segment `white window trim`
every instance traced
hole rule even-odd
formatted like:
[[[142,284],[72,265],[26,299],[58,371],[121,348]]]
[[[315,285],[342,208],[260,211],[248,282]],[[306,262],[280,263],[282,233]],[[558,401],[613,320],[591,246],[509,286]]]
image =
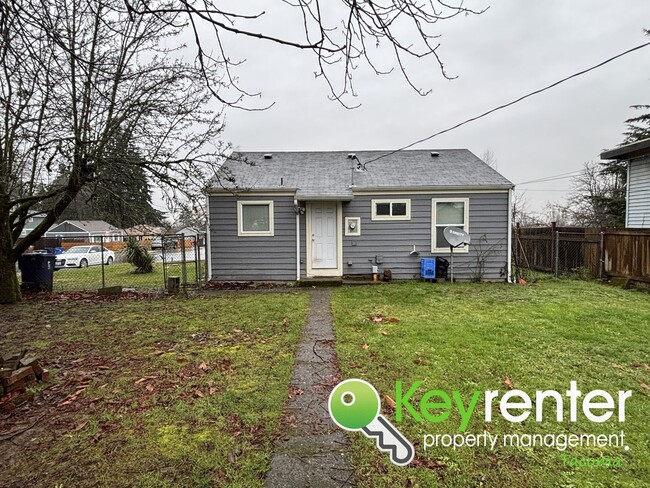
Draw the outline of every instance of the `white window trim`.
[[[372,213],[371,220],[376,221],[386,221],[393,220],[398,221],[411,220],[411,199],[371,199],[371,209]],[[402,216],[382,215],[376,215],[376,206],[381,203],[406,203],[406,215]],[[391,206],[391,213],[392,211],[392,204]]]
[[[239,200],[237,207],[237,221],[238,237],[259,237],[263,236],[270,237],[274,236],[274,202],[271,200],[249,200],[243,201]],[[243,231],[243,205],[269,205],[269,231]]]
[[[345,217],[345,236],[361,236],[361,218],[359,217]],[[356,221],[356,228],[354,231],[350,230],[349,225],[350,221]]]
[[[469,198],[438,198],[436,199],[432,199],[432,216],[431,239],[431,252],[439,254],[444,253],[450,254],[450,249],[448,246],[444,247],[436,247],[436,230],[437,226],[436,219],[436,203],[464,203],[464,222],[463,229],[469,234]],[[462,247],[454,248],[454,253],[469,253],[469,244]]]

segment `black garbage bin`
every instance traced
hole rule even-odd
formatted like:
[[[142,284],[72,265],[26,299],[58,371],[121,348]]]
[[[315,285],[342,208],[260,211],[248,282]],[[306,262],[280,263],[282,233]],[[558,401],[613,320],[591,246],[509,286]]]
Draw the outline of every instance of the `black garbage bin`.
[[[28,290],[37,292],[44,291],[52,291],[53,287],[53,279],[55,264],[55,254],[49,254],[31,253],[22,255],[19,260],[19,267],[21,272],[22,282],[22,287]]]
[[[435,271],[436,278],[441,278],[448,279],[448,272],[449,262],[447,259],[440,257],[436,257],[435,263],[436,267],[436,273]]]

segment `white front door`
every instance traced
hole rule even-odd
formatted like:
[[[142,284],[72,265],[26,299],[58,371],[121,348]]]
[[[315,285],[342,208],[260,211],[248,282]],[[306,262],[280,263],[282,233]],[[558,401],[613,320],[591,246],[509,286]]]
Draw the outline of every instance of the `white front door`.
[[[313,202],[311,206],[311,267],[314,272],[323,269],[329,270],[338,268],[337,206],[337,202]]]

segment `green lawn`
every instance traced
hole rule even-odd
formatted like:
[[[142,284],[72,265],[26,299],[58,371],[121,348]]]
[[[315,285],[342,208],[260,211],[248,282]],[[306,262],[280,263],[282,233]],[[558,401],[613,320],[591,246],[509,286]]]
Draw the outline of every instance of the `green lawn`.
[[[650,478],[650,295],[611,287],[591,282],[549,279],[525,286],[494,284],[441,284],[407,283],[384,286],[342,288],[334,293],[336,344],[343,378],[356,377],[369,381],[379,390],[385,415],[416,445],[416,461],[408,468],[397,468],[360,433],[350,434],[355,475],[360,486],[430,486],[577,487],[644,486]],[[396,400],[396,380],[402,380],[405,392],[417,379],[423,382],[409,403],[419,410],[419,401],[427,390],[458,391],[466,405],[476,390],[482,393],[465,433],[520,434],[617,434],[624,429],[629,452],[620,447],[571,447],[561,452],[552,447],[496,447],[495,451],[484,447],[431,447],[424,451],[424,434],[457,434],[461,419],[456,410],[444,422],[418,422],[403,408],[404,419],[400,423],[384,394]],[[564,422],[556,422],[554,400],[544,402],[543,422],[535,422],[535,404],[530,418],[521,423],[510,423],[502,417],[496,400],[492,422],[485,422],[483,391],[499,389],[499,398],[511,388],[523,390],[535,400],[536,390],[557,390],[565,401]],[[615,401],[619,390],[632,390],[632,397],[626,402],[626,421],[588,422],[578,402],[577,422],[568,422],[569,401],[565,394],[574,379],[583,395],[598,388],[614,394]],[[570,457],[620,457],[621,467],[564,467],[563,453]],[[369,320],[374,316],[397,318],[399,322]],[[431,410],[436,415],[445,410]]]
[[[33,403],[9,415],[1,414],[0,431],[0,485],[40,487],[163,487],[262,486],[264,473],[268,470],[281,412],[288,395],[295,349],[307,309],[307,295],[297,293],[191,299],[134,300],[99,303],[81,301],[29,302],[1,308],[0,352],[12,352],[27,348],[44,360],[53,371],[50,384],[39,386]],[[35,422],[29,431],[8,441],[2,437]]]
[[[155,263],[153,273],[139,274],[133,273],[134,267],[127,263],[119,263],[104,267],[104,278],[105,286],[120,286],[142,290],[164,289],[164,276],[162,263]],[[87,268],[70,268],[57,270],[54,274],[53,291],[84,290],[95,290],[102,287],[102,266],[91,266]],[[196,281],[196,267],[193,260],[186,264],[187,283],[193,285]],[[179,263],[166,264],[167,276],[181,276],[183,266]],[[201,274],[205,272],[205,261],[201,262]]]

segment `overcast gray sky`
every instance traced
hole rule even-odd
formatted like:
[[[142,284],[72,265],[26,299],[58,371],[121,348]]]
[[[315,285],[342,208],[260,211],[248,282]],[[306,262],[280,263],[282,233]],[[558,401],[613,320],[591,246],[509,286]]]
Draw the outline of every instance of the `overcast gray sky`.
[[[480,16],[459,17],[439,23],[442,44],[439,52],[450,74],[459,78],[445,81],[432,60],[409,64],[409,71],[420,86],[434,89],[426,98],[416,94],[398,73],[378,77],[362,67],[354,74],[360,108],[351,111],[328,99],[325,82],[314,78],[315,61],[309,54],[238,36],[225,41],[232,58],[246,58],[246,63],[236,70],[244,88],[262,91],[262,103],[276,102],[271,109],[259,113],[227,109],[224,138],[242,151],[336,150],[395,149],[597,63],[627,49],[650,40],[642,31],[650,26],[650,2],[645,0],[548,0],[541,2],[502,0],[492,2],[471,2],[469,6],[490,6],[489,10]],[[630,104],[650,104],[650,46],[557,88],[423,144],[417,148],[468,148],[480,157],[489,148],[498,160],[498,170],[515,183],[580,169],[584,162],[597,159],[601,150],[622,142],[623,121],[634,114]],[[532,206],[540,209],[546,201],[561,201],[570,185],[569,179],[521,187]],[[294,28],[286,18],[269,16],[266,26],[289,33]]]

